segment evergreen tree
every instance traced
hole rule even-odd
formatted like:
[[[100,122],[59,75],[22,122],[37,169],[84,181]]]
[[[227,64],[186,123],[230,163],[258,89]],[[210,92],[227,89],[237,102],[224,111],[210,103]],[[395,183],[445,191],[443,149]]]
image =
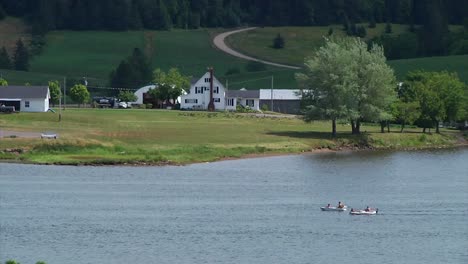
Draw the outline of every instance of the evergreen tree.
[[[1,4],[0,2],[0,20],[2,20],[6,17],[6,13]]]
[[[386,23],[385,32],[385,33],[389,34],[392,33],[393,29],[392,31],[392,25],[390,23]]]
[[[12,63],[7,51],[5,47],[2,47],[1,51],[0,52],[0,69],[11,69],[12,67]]]
[[[117,88],[134,88],[135,86],[135,72],[134,70],[128,62],[127,60],[123,60],[119,65],[116,70],[111,73],[111,86]]]
[[[155,22],[155,27],[156,29],[169,30],[172,26],[168,11],[165,4],[163,0],[157,0],[157,4],[156,4],[154,16]]]
[[[136,0],[132,0],[131,5],[130,16],[128,21],[128,25],[129,29],[137,30],[142,29],[143,25],[139,9],[138,1]]]
[[[22,40],[20,39],[19,39],[16,44],[16,48],[14,56],[14,66],[15,70],[24,71],[28,71],[29,67],[29,53]]]
[[[273,40],[273,48],[278,49],[283,49],[285,46],[285,41],[283,37],[278,33],[276,37]]]

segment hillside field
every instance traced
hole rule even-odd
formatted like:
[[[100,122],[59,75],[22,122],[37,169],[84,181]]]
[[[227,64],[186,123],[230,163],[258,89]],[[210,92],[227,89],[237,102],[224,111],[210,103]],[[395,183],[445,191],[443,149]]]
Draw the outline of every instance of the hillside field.
[[[247,62],[228,55],[214,48],[211,44],[213,31],[201,29],[202,30],[142,31],[116,32],[82,31],[56,31],[48,33],[46,37],[47,43],[42,53],[31,60],[30,72],[21,72],[5,70],[0,70],[3,77],[8,80],[10,84],[45,84],[52,79],[62,80],[65,75],[70,85],[86,77],[91,86],[107,86],[109,73],[118,66],[119,62],[131,54],[134,47],[142,49],[148,57],[153,68],[160,68],[167,70],[172,67],[177,67],[186,75],[198,77],[203,74],[208,66],[214,66],[215,74],[224,84],[227,80],[231,89],[239,89],[244,87],[248,89],[270,88],[271,76],[275,77],[275,88],[297,88],[293,76],[294,72],[273,67],[266,67],[264,71],[254,72],[246,71]],[[240,73],[227,76],[225,74],[230,69],[238,69]],[[139,87],[130,87],[135,89]]]
[[[8,80],[10,84],[46,84],[50,80],[62,80],[66,75],[68,87],[86,77],[90,86],[107,86],[110,72],[118,65],[121,60],[130,55],[134,47],[142,49],[150,59],[153,68],[159,67],[166,70],[172,67],[177,67],[186,75],[197,77],[204,73],[207,66],[213,66],[217,77],[231,89],[265,89],[271,87],[271,79],[274,78],[274,88],[293,89],[298,87],[294,77],[295,70],[267,66],[265,71],[247,72],[245,68],[248,62],[223,53],[212,46],[212,37],[221,30],[202,29],[198,30],[103,32],[95,31],[54,31],[46,35],[47,44],[42,53],[31,60],[30,72],[0,70],[0,76]],[[329,28],[333,28],[334,34],[343,34],[341,24],[330,27],[293,27],[261,28],[231,36],[228,40],[233,47],[252,55],[290,64],[301,64],[304,56],[322,43],[322,36],[328,33]],[[411,59],[388,62],[395,69],[398,79],[402,80],[408,71],[421,69],[438,71],[445,70],[457,72],[463,81],[468,82],[468,55],[457,56]],[[27,29],[19,19],[8,18],[0,23],[0,40],[7,41],[26,36]],[[286,38],[286,49],[279,51],[271,48],[271,39],[279,32]],[[368,29],[368,38],[383,33],[384,25],[380,24],[374,29]],[[393,25],[394,34],[408,30],[402,25]],[[240,73],[225,75],[229,69],[238,69]]]
[[[299,153],[323,148],[328,149],[352,148],[356,146],[378,148],[418,148],[453,145],[456,141],[453,132],[443,130],[443,134],[422,134],[420,129],[407,129],[408,133],[399,133],[399,127],[392,127],[394,132],[381,134],[379,126],[363,126],[362,131],[368,132],[360,136],[351,135],[349,124],[338,124],[338,136],[335,140],[331,136],[331,122],[315,122],[308,124],[297,118],[279,118],[219,112],[215,113],[155,110],[89,109],[66,109],[62,115],[62,122],[58,122],[58,113],[25,113],[2,115],[0,119],[0,129],[7,131],[24,131],[40,133],[50,131],[58,133],[60,139],[54,140],[36,138],[0,137],[0,159],[39,163],[90,164],[138,163],[143,162],[153,164],[180,164],[209,161],[255,154]],[[13,153],[5,150],[14,149]]]
[[[314,51],[324,43],[324,36],[328,36],[328,31],[332,28],[334,36],[346,36],[342,25],[330,25],[332,26],[314,27],[265,27],[243,32],[229,36],[226,41],[229,46],[237,50],[254,57],[263,59],[270,61],[292,65],[302,66],[305,57],[312,55]],[[375,28],[369,29],[365,23],[361,25],[366,27],[367,33],[366,40],[383,34],[385,29],[385,24],[377,24]],[[285,39],[285,47],[282,49],[275,49],[272,47],[273,39],[279,34]],[[407,25],[392,24],[393,34],[399,34],[407,30]]]

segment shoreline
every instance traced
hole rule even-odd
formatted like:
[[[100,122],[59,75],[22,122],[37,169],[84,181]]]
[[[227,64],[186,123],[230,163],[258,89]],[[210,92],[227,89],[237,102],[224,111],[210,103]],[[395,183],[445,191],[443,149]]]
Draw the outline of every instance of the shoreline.
[[[65,162],[47,163],[42,163],[25,160],[0,159],[0,164],[4,163],[7,164],[51,166],[101,167],[110,167],[114,166],[129,167],[154,167],[177,166],[186,166],[196,164],[200,164],[213,163],[225,161],[248,159],[264,158],[273,157],[298,155],[309,155],[331,153],[361,152],[366,151],[370,152],[385,151],[410,151],[433,150],[451,149],[468,148],[468,141],[464,139],[464,142],[458,142],[453,145],[446,145],[418,147],[392,147],[394,146],[377,148],[367,146],[339,147],[335,149],[331,148],[318,148],[307,150],[303,150],[299,152],[282,152],[260,153],[256,153],[246,154],[239,157],[222,157],[212,161],[196,161],[183,163],[179,163],[171,161],[151,162],[121,162],[109,160],[98,162],[85,162],[69,163]]]

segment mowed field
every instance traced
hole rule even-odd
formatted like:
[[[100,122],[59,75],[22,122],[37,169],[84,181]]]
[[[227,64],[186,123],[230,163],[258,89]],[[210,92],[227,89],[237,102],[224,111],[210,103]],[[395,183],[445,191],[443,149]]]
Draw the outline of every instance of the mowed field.
[[[305,57],[312,55],[314,51],[324,43],[324,36],[328,36],[329,28],[333,29],[333,35],[345,36],[342,25],[334,25],[326,27],[266,27],[244,32],[227,37],[228,44],[235,49],[251,56],[275,62],[301,66]],[[459,55],[457,56],[435,57],[410,59],[389,61],[389,65],[393,67],[396,75],[399,80],[403,80],[405,76],[408,72],[416,70],[457,72],[460,78],[466,83],[468,83],[468,55]],[[367,27],[367,24],[361,24],[366,27],[367,33],[366,40],[371,39],[384,33],[385,29],[385,24],[377,24],[376,28],[371,29]],[[282,35],[286,44],[284,49],[276,49],[272,48],[272,41],[278,34]],[[392,24],[392,34],[396,35],[409,30],[407,25]],[[450,26],[451,30],[460,30],[461,26]]]
[[[0,160],[18,160],[37,163],[76,164],[119,164],[123,163],[176,164],[211,161],[227,158],[235,158],[253,154],[299,153],[316,149],[337,149],[357,146],[379,148],[431,147],[453,145],[456,141],[454,135],[446,130],[443,135],[421,134],[419,129],[411,129],[406,133],[398,133],[398,126],[392,129],[396,132],[381,134],[378,126],[364,126],[362,130],[367,132],[360,136],[351,136],[349,125],[341,123],[338,127],[339,133],[337,138],[333,139],[330,134],[331,126],[330,122],[316,122],[308,124],[297,118],[266,117],[241,114],[151,110],[93,109],[68,109],[63,111],[62,122],[58,122],[58,114],[50,113],[23,113],[0,116],[0,130],[22,132],[56,132],[60,137],[56,140],[50,139],[11,137],[0,137]]]
[[[175,30],[169,31],[139,31],[117,32],[95,31],[57,31],[51,32],[46,35],[47,44],[40,55],[33,57],[29,72],[22,72],[6,70],[0,70],[4,78],[8,80],[10,84],[45,84],[50,80],[68,78],[68,84],[72,84],[86,77],[91,86],[108,86],[110,72],[117,67],[120,61],[131,55],[134,48],[139,48],[145,52],[153,69],[160,68],[167,70],[173,67],[179,68],[182,73],[189,76],[198,77],[205,73],[208,66],[214,67],[216,76],[224,83],[228,82],[231,89],[245,88],[249,89],[270,88],[272,75],[275,80],[275,88],[296,88],[293,71],[270,67],[258,72],[249,72],[245,69],[248,62],[223,53],[212,46],[212,37],[215,31],[202,29],[198,30]],[[226,72],[231,69],[237,69],[240,73],[227,76]],[[4,37],[0,32],[0,38]],[[140,87],[129,87],[135,89]]]
[[[329,30],[332,29],[335,36],[346,36],[342,25],[330,25],[332,26],[316,27],[264,27],[232,35],[227,38],[227,44],[236,50],[254,57],[276,62],[293,65],[302,66],[305,58],[313,54],[316,49],[323,45],[324,41],[324,37],[328,35]],[[385,29],[385,24],[377,24],[375,28],[369,29],[365,23],[361,25],[366,27],[367,33],[366,40],[371,39],[384,33]],[[279,33],[285,39],[285,48],[281,49],[272,48],[273,40]],[[407,25],[392,24],[393,34],[399,34],[407,30]]]

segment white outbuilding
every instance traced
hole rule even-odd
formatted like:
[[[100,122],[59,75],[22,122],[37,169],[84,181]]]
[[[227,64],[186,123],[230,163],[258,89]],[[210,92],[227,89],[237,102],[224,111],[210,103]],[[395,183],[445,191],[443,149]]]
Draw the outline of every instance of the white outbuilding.
[[[15,107],[15,111],[28,112],[45,112],[49,110],[49,106],[50,92],[48,86],[0,86],[0,106],[11,106]]]

